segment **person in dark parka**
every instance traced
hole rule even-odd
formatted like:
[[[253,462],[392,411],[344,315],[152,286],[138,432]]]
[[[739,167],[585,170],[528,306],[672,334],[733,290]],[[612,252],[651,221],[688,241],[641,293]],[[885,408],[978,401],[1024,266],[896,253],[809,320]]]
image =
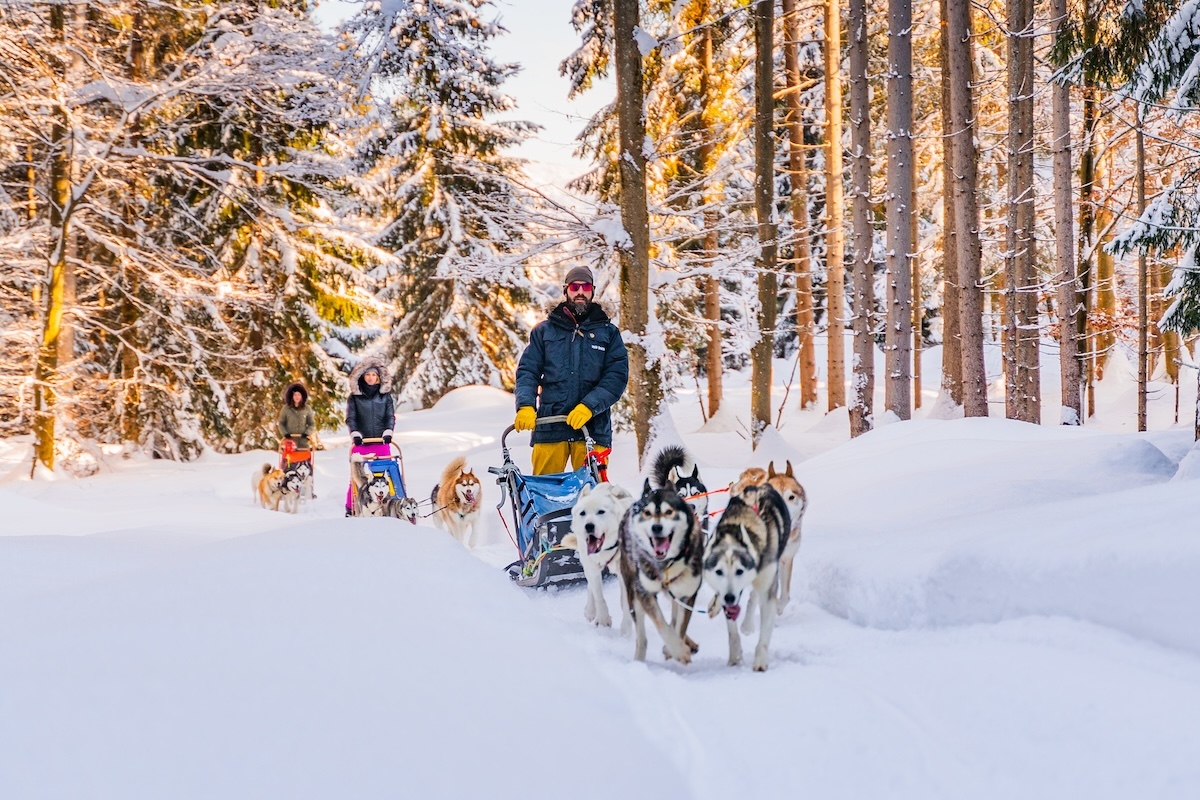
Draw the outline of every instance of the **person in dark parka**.
[[[533,430],[533,475],[563,472],[569,457],[575,470],[584,464],[586,449],[580,429],[585,425],[598,446],[612,448],[612,427],[610,409],[625,391],[628,381],[628,354],[619,330],[594,300],[594,281],[590,269],[580,266],[570,270],[564,280],[564,300],[551,311],[547,319],[535,326],[517,367],[515,393],[517,411],[514,423],[515,430]],[[566,423],[535,425],[539,417],[566,415]]]
[[[391,455],[391,444],[395,419],[395,410],[385,367],[377,359],[365,359],[354,368],[349,378],[350,393],[347,403],[346,420],[353,442],[351,452],[387,457]],[[350,484],[346,500],[346,516],[351,514],[353,483]],[[364,443],[364,439],[381,439],[382,442]]]

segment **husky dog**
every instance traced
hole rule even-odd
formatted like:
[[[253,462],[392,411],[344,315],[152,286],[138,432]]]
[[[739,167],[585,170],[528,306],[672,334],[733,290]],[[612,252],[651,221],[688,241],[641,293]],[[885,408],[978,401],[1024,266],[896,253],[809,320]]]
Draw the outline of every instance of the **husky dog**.
[[[786,462],[786,472],[777,473],[772,460],[767,471],[757,467],[747,468],[731,486],[731,495],[737,496],[748,486],[770,485],[778,492],[788,509],[791,521],[791,527],[780,559],[779,578],[779,600],[777,609],[780,614],[790,600],[790,584],[794,559],[800,546],[801,530],[801,521],[807,505],[805,490],[795,477],[790,460]],[[750,634],[754,627],[754,615],[758,602],[758,595],[752,592],[742,626],[743,633]]]
[[[571,533],[563,538],[562,545],[576,550],[587,581],[588,597],[584,613],[587,620],[603,627],[611,627],[612,621],[603,595],[602,572],[606,567],[615,573],[620,569],[617,559],[621,521],[633,501],[632,494],[616,484],[604,482],[594,487],[584,486],[572,511]],[[628,599],[621,581],[622,634],[627,634],[630,624]]]
[[[415,497],[390,497],[385,503],[384,516],[393,517],[405,520],[415,525],[419,515],[419,504]]]
[[[787,460],[785,473],[776,473],[773,461],[769,466],[767,483],[778,492],[788,509],[791,521],[791,528],[780,558],[779,587],[779,600],[778,609],[780,614],[790,601],[790,586],[795,557],[798,553],[801,541],[801,520],[807,508],[807,496],[803,487],[795,477],[791,462]]]
[[[434,486],[431,496],[434,508],[433,521],[438,528],[444,527],[469,549],[473,546],[481,511],[481,484],[472,471],[466,467],[466,456],[459,456],[449,463],[442,474],[440,483]]]
[[[293,473],[287,473],[269,464],[265,464],[252,475],[252,487],[259,505],[265,509],[269,507],[277,512],[282,504],[289,513],[296,513],[301,485],[299,478]]]
[[[313,486],[313,469],[310,461],[299,461],[292,465],[288,471],[293,472],[299,477],[301,486],[299,494],[301,500],[308,501],[315,498],[315,494]]]
[[[673,445],[665,447],[656,457],[651,468],[651,482],[654,487],[659,488],[671,483],[692,508],[703,530],[707,531],[709,527],[707,489],[700,477],[698,466],[690,454],[682,447]]]
[[[655,490],[647,479],[641,495],[621,520],[619,546],[620,574],[633,615],[635,626],[635,660],[644,661],[647,647],[645,616],[650,616],[664,642],[664,656],[687,664],[698,647],[686,634],[693,604],[702,581],[702,557],[704,535],[692,507],[681,497],[675,485],[669,482]],[[658,603],[659,592],[665,592],[673,602],[671,623],[667,625]]]
[[[372,471],[361,454],[356,453],[351,455],[351,473],[354,489],[352,500],[352,512],[354,516],[380,516],[384,515],[386,505],[391,497],[391,488],[386,476]]]
[[[790,525],[788,510],[779,494],[770,485],[746,486],[741,494],[732,496],[717,525],[715,533],[704,549],[703,579],[716,592],[707,612],[713,617],[719,607],[724,609],[729,642],[729,666],[740,664],[742,655],[741,638],[737,626],[741,595],[749,588],[761,598],[761,631],[755,651],[753,670],[762,671],[767,669],[769,644],[775,623],[779,559]]]

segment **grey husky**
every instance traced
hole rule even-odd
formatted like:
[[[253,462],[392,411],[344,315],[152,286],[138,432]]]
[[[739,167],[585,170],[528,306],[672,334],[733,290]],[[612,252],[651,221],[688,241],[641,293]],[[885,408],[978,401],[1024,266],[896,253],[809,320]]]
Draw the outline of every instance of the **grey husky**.
[[[700,476],[699,468],[690,453],[680,446],[670,445],[659,452],[653,463],[651,471],[651,485],[659,489],[669,483],[673,485],[680,496],[684,497],[692,508],[703,530],[707,531],[709,527],[707,489]]]
[[[674,484],[668,482],[655,490],[647,479],[643,491],[622,520],[619,543],[620,574],[633,615],[635,627],[635,660],[644,661],[647,647],[645,619],[649,615],[664,642],[664,656],[687,664],[698,647],[686,634],[693,606],[702,581],[703,532],[691,507],[679,494]],[[659,592],[665,592],[672,601],[672,616],[670,624],[666,622],[658,602]]]
[[[753,663],[754,671],[767,670],[770,640],[775,625],[780,558],[790,530],[790,519],[787,507],[780,495],[768,484],[744,487],[740,494],[732,496],[716,527],[716,531],[705,547],[703,561],[703,579],[716,592],[707,612],[714,617],[718,608],[723,608],[728,632],[730,667],[742,662],[741,637],[737,627],[741,597],[747,589],[758,595],[761,605],[761,629]]]
[[[351,456],[351,474],[354,487],[352,506],[354,516],[385,516],[387,503],[392,492],[386,476],[374,473],[366,464],[362,456],[356,453]]]

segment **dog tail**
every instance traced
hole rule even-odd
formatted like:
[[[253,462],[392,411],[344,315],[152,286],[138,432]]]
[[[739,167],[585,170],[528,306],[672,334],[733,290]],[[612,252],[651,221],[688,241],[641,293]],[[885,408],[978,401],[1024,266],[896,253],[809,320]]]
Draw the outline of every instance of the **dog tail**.
[[[694,462],[691,456],[683,447],[676,445],[669,445],[659,452],[654,461],[651,472],[651,482],[657,488],[662,488],[666,483],[675,481],[671,474],[673,470],[676,477],[680,475],[690,475],[694,468]]]
[[[440,484],[444,486],[452,484],[466,465],[467,461],[466,456],[458,456],[449,463],[444,470],[441,477]]]
[[[578,551],[580,549],[577,538],[574,533],[565,535],[560,543],[561,547],[573,549]]]
[[[266,476],[276,468],[273,465],[268,463],[264,463],[262,467],[261,474],[262,476]]]

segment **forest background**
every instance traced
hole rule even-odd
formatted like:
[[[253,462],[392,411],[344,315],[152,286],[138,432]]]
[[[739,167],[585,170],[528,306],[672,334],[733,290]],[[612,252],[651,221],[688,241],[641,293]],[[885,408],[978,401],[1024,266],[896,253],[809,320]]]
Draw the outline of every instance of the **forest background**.
[[[567,265],[589,264],[630,345],[635,389],[618,411],[645,453],[672,388],[704,385],[703,415],[718,414],[727,370],[751,371],[753,438],[770,428],[772,360],[794,361],[797,404],[848,409],[852,435],[871,429],[881,412],[906,420],[934,383],[938,416],[988,415],[989,388],[1014,420],[1085,424],[1109,355],[1126,350],[1139,365],[1139,427],[1145,428],[1145,386],[1152,376],[1176,382],[1189,369],[1200,318],[1200,113],[1200,2],[963,2],[739,0],[579,0],[567,13],[579,38],[561,43],[561,70],[576,97],[614,80],[617,91],[583,126],[576,154],[592,166],[563,190],[538,187],[514,152],[536,132],[504,92],[520,65],[496,61],[497,7],[484,0],[387,0],[354,5],[336,31],[319,24],[307,2],[27,2],[4,0],[0,23],[0,436],[33,435],[32,467],[87,474],[112,447],[173,459],[275,446],[273,425],[283,386],[297,378],[309,384],[322,425],[337,425],[345,373],[367,352],[388,359],[401,408],[426,408],[451,389],[476,383],[510,389],[519,349],[557,295]],[[1061,371],[1061,418],[1042,420],[1039,370]],[[922,387],[919,350],[941,345],[942,372]],[[1003,376],[992,387],[982,357],[985,342],[1003,348]],[[875,349],[885,351],[884,409],[874,409]],[[1042,364],[1048,344],[1057,345],[1058,364]]]

